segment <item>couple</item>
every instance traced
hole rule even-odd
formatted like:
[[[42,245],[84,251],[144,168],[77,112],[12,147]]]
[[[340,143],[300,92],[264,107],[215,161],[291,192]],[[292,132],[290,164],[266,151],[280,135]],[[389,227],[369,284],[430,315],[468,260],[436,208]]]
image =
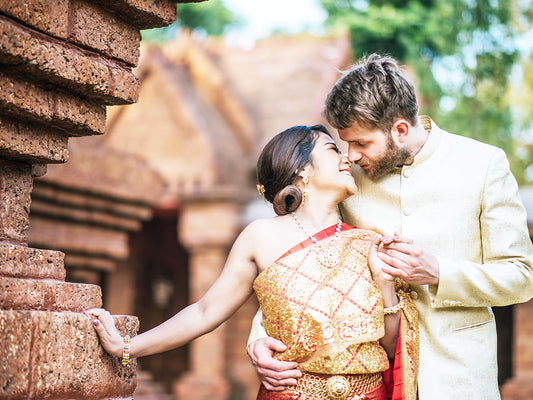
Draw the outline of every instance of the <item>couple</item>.
[[[490,307],[527,301],[533,296],[532,247],[527,231],[526,216],[503,151],[441,130],[428,117],[420,117],[414,89],[394,60],[375,55],[346,72],[333,87],[326,101],[324,116],[348,145],[348,160],[339,154],[335,145],[322,127],[294,127],[278,135],[265,147],[258,163],[258,178],[266,199],[272,202],[279,217],[252,222],[237,238],[221,276],[203,298],[157,327],[124,343],[108,313],[102,310],[89,311],[99,317],[94,322],[104,348],[115,356],[130,355],[137,357],[175,348],[215,328],[233,313],[255,289],[263,315],[255,320],[248,351],[262,382],[259,399],[391,398],[432,400],[464,398],[498,400],[495,323]],[[420,363],[417,385],[417,317],[412,302],[416,305],[420,327]],[[359,165],[351,168],[355,183],[348,173],[350,160]],[[344,223],[337,222],[338,210]]]

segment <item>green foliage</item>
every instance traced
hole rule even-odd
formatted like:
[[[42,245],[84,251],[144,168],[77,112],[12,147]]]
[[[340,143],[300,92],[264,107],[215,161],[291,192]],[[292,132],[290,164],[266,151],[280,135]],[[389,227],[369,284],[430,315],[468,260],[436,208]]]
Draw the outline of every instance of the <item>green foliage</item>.
[[[521,0],[320,0],[328,14],[327,24],[334,29],[349,29],[354,53],[357,58],[374,52],[391,55],[412,68],[416,75],[417,88],[421,96],[422,112],[430,114],[444,129],[462,134],[503,148],[507,153],[518,179],[524,181],[523,164],[533,161],[531,153],[520,159],[515,155],[517,122],[515,117],[513,98],[509,96],[511,71],[521,58],[514,41],[517,34],[532,29],[533,5]],[[448,107],[442,107],[443,98],[447,100]]]
[[[143,41],[156,42],[160,42],[171,39],[176,35],[180,28],[186,28],[206,35],[219,36],[223,34],[229,27],[238,25],[240,21],[232,12],[225,7],[221,0],[210,0],[205,2],[195,3],[178,4],[177,9],[177,20],[172,24],[165,27],[141,31]]]

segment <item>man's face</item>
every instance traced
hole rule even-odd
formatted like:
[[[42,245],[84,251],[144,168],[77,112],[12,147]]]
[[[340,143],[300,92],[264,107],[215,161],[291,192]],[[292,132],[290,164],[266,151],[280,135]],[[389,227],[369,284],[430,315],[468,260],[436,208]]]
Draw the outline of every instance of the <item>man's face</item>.
[[[353,162],[358,164],[372,180],[376,180],[391,172],[395,167],[403,165],[410,156],[409,150],[400,147],[394,141],[391,132],[384,132],[378,129],[372,129],[364,128],[355,123],[350,127],[338,130],[340,138],[348,143],[348,159]]]

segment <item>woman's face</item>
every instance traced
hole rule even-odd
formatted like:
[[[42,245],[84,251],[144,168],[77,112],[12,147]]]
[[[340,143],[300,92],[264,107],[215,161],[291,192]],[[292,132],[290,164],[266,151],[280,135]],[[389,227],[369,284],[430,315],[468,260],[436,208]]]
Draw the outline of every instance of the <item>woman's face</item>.
[[[321,133],[315,144],[314,148],[311,154],[312,164],[310,171],[310,181],[317,190],[327,190],[332,191],[338,194],[339,201],[344,199],[354,194],[357,189],[351,172],[350,163],[345,155],[341,154],[336,144],[330,137],[325,134]]]

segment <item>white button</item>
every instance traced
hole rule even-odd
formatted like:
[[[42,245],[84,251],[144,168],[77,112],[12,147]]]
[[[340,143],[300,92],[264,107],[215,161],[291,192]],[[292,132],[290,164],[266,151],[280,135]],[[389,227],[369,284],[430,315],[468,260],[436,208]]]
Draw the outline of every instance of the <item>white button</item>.
[[[403,213],[406,217],[407,216],[411,215],[412,211],[410,208],[405,208],[403,209]]]
[[[451,306],[451,301],[449,300],[444,300],[443,303],[443,305],[447,307],[450,306]]]
[[[408,168],[406,168],[404,167],[403,171],[403,175],[405,178],[409,178],[412,174],[412,170]]]
[[[413,290],[413,291],[410,292],[410,297],[414,300],[418,299],[419,296],[417,292]]]

